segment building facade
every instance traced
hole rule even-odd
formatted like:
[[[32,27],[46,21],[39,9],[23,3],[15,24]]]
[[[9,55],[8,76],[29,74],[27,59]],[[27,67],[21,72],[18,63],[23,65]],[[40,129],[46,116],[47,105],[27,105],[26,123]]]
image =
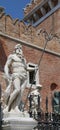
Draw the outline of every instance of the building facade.
[[[40,83],[42,85],[41,96],[42,100],[41,103],[41,107],[44,112],[46,109],[45,102],[46,104],[46,97],[48,97],[49,102],[48,107],[48,111],[52,112],[51,102],[51,98],[54,92],[56,91],[60,91],[60,20],[60,0],[32,0],[29,4],[28,3],[24,9],[24,18],[21,22],[19,19],[11,19],[13,18],[9,15],[5,14],[4,8],[0,7],[0,83],[2,87],[2,90],[3,92],[6,86],[4,78],[4,66],[7,58],[9,54],[11,54],[13,50],[15,45],[20,43],[21,45],[22,43],[24,55],[27,61],[28,66],[32,67],[36,67],[37,64],[38,66],[38,70],[35,75],[35,81],[32,85],[32,89],[33,88],[38,84]],[[28,73],[28,77],[27,84],[23,99],[25,101],[31,85],[33,74],[36,72],[32,71],[34,72]]]

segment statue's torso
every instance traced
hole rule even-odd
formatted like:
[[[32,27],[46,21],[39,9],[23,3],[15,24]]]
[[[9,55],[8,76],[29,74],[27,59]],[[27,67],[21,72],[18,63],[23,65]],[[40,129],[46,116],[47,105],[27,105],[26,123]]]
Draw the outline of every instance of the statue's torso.
[[[11,69],[12,67],[11,71],[12,69],[12,77],[17,76],[19,76],[19,78],[23,78],[21,77],[26,78],[27,77],[26,64],[24,59],[23,58],[19,58],[17,55],[13,55],[12,58]]]

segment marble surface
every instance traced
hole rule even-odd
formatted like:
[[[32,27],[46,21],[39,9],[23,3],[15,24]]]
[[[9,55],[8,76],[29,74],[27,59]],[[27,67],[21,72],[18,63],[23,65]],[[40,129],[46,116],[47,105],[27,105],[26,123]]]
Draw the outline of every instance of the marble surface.
[[[3,116],[3,121],[2,130],[31,130],[35,127],[37,126],[37,121],[34,119],[29,117],[29,115],[26,111],[22,112],[17,111],[15,110],[16,111],[12,110],[9,112],[5,112]]]

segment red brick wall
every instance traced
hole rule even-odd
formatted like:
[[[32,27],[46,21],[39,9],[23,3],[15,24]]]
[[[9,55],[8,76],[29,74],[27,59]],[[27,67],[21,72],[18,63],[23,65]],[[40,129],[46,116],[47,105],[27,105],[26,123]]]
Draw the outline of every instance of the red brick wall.
[[[20,39],[28,42],[28,41],[33,44],[35,45],[42,46],[43,48],[44,44],[44,37],[40,35],[37,35],[37,32],[42,29],[45,29],[48,34],[52,33],[53,34],[57,34],[60,38],[60,27],[59,29],[60,23],[60,18],[59,20],[60,16],[60,10],[57,10],[55,13],[50,16],[40,24],[36,27],[35,28],[31,26],[26,25],[21,21],[15,19],[14,21],[8,14],[8,16],[4,15],[1,15],[0,22],[0,31],[6,34],[15,38],[19,38]]]
[[[44,53],[44,54],[39,67],[39,73],[40,85],[41,83],[43,87],[42,88],[41,93],[42,99],[41,106],[43,109],[44,111],[45,109],[45,104],[46,96],[48,96],[49,102],[49,111],[51,111],[51,91],[50,87],[52,83],[56,83],[57,84],[57,88],[53,91],[58,90],[60,90],[60,70],[59,72],[60,68],[60,57],[47,53]],[[37,64],[38,64],[42,54],[42,51],[29,47],[23,45],[23,49],[24,55],[27,61],[27,63],[30,62]],[[19,43],[15,43],[17,42],[11,40],[7,38],[3,38],[4,43],[8,50],[6,54],[7,54],[7,56],[12,53],[15,45]],[[1,77],[3,77],[3,73],[1,72],[0,71],[0,82],[2,86],[2,88],[5,88],[6,86],[4,79],[4,78]],[[26,89],[24,95],[23,99],[26,100],[27,92],[28,94],[28,89]],[[1,78],[2,80],[1,82]]]
[[[27,41],[28,45],[30,43],[33,45],[38,45],[36,46],[44,48],[46,40],[45,41],[45,37],[42,33],[38,34],[36,33],[41,29],[45,29],[48,34],[51,32],[54,34],[56,32],[59,37],[53,37],[53,39],[49,41],[48,42],[46,48],[47,49],[52,52],[60,54],[60,23],[60,12],[59,10],[54,13],[54,14],[49,17],[38,26],[35,28],[31,26],[26,25],[21,21],[17,20],[13,20],[10,16],[5,16],[5,14],[0,17],[0,32],[9,36],[20,39],[20,40]],[[43,87],[41,91],[42,100],[41,105],[44,111],[45,109],[45,102],[46,96],[48,96],[49,102],[49,111],[51,111],[51,91],[50,87],[52,83],[56,83],[57,84],[57,88],[55,88],[52,92],[52,94],[55,90],[59,90],[60,92],[60,57],[57,56],[50,53],[47,53],[45,52],[42,59],[41,63],[39,67],[39,73],[40,85],[41,83]],[[19,43],[18,42],[8,38],[9,37],[0,36],[0,45],[2,44],[1,48],[0,49],[0,63],[4,69],[4,66],[7,56],[12,53],[15,45]],[[27,63],[30,62],[38,64],[42,54],[42,51],[38,49],[35,49],[31,47],[25,46],[23,44],[23,49],[24,55],[27,61]],[[0,83],[3,89],[4,88],[6,87],[5,81],[3,77],[4,74],[3,73],[0,67]],[[28,91],[28,89],[26,89],[24,95],[24,100],[27,95]]]
[[[45,104],[46,96],[48,96],[49,102],[49,110],[50,112],[52,108],[51,107],[51,92],[52,92],[50,88],[50,87],[52,83],[56,83],[57,84],[57,88],[54,89],[53,92],[56,90],[59,90],[60,92],[60,79],[59,81],[60,77],[60,70],[59,72],[60,68],[60,59],[59,61],[60,57],[58,57],[54,55],[46,53],[44,53],[42,60],[39,67],[39,74],[40,80],[40,84],[42,84],[42,86],[43,86],[41,91],[42,101],[41,105],[45,111]],[[42,52],[28,47],[24,47],[24,53],[27,60],[27,62],[32,62],[38,64],[42,54]]]

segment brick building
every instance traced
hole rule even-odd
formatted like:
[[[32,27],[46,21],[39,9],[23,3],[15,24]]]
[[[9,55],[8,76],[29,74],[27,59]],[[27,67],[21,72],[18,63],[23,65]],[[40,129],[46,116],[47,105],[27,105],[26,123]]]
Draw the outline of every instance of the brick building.
[[[60,91],[60,20],[60,0],[32,0],[29,4],[28,3],[24,9],[24,19],[20,21],[19,19],[11,19],[13,18],[9,15],[5,14],[4,8],[0,7],[0,83],[3,90],[6,86],[5,81],[3,77],[4,73],[4,65],[9,54],[11,54],[13,50],[15,45],[19,43],[22,44],[23,48],[24,55],[27,61],[28,66],[35,67],[37,64],[38,66],[38,70],[35,76],[35,81],[32,86],[35,87],[35,85],[40,83],[43,86],[41,92],[42,101],[41,104],[42,109],[45,111],[45,106],[46,96],[48,96],[49,103],[48,107],[49,106],[48,110],[51,111],[52,111],[51,102],[51,97],[53,92],[54,94],[54,91]],[[31,77],[35,72],[30,73],[32,74],[28,73],[28,75],[27,86],[24,95],[24,99],[25,101],[30,87],[31,85]]]

